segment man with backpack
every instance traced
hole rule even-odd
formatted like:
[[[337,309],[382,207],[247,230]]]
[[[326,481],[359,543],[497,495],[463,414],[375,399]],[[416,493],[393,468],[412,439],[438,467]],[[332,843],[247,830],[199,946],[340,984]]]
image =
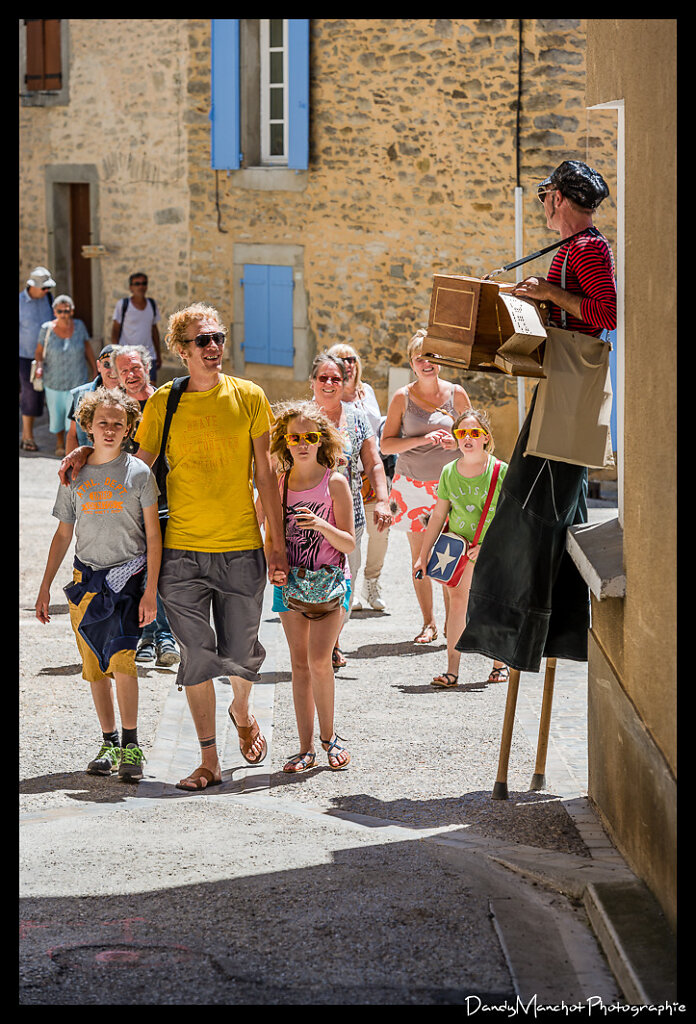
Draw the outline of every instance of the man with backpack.
[[[148,279],[146,274],[139,272],[130,275],[129,280],[130,297],[125,297],[117,302],[113,316],[111,343],[117,345],[143,346],[151,355],[150,379],[156,386],[157,378],[157,371],[162,364],[159,333],[157,325],[161,318],[155,300],[147,296]]]

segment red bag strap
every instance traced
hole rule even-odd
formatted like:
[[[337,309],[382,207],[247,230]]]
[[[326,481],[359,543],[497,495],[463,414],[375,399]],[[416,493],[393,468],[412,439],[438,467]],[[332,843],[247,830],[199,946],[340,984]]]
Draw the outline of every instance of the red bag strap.
[[[478,524],[476,532],[470,546],[476,545],[483,528],[484,523],[490,507],[500,471],[501,465],[500,460],[495,460],[495,465],[493,471],[491,482],[486,500],[482,514]]]

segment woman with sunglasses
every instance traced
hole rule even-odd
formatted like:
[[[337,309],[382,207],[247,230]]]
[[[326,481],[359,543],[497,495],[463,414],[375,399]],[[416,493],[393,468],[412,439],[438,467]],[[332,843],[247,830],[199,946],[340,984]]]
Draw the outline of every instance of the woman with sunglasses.
[[[348,480],[335,469],[342,454],[342,438],[325,414],[311,402],[294,402],[274,408],[275,420],[271,433],[271,453],[279,469],[280,494],[286,493],[284,519],[286,553],[289,566],[315,570],[324,565],[343,566],[355,546],[353,503]],[[293,695],[301,751],[289,759],[282,770],[288,773],[304,772],[316,765],[314,727],[316,714],[319,724],[319,736],[331,770],[345,770],[351,758],[334,729],[335,683],[332,658],[341,610],[337,609],[320,618],[308,619],[301,611],[289,608],[284,601],[282,587],[275,584],[272,610],[279,613],[290,651]],[[344,607],[349,605],[350,582],[348,578]],[[266,544],[272,540],[271,532],[266,528]]]
[[[386,555],[390,529],[378,529],[379,515],[375,516],[376,495],[361,463],[358,464],[362,479],[362,494],[365,512],[365,530],[368,536],[362,593],[367,605],[376,611],[385,611],[385,606],[380,590],[379,579]],[[362,379],[362,363],[359,355],[353,347],[343,342],[329,348],[329,355],[341,357],[346,367],[343,401],[358,405],[365,413],[378,440],[383,420],[377,397],[371,385]],[[354,596],[351,605],[356,610],[363,607],[357,594],[357,578],[353,580]],[[386,465],[385,474],[389,482],[390,476]]]
[[[57,436],[55,455],[65,456],[65,438],[70,426],[69,414],[72,407],[72,389],[86,382],[97,375],[97,365],[84,322],[74,317],[74,303],[69,295],[60,295],[54,300],[53,309],[55,319],[45,322],[40,329],[34,358],[37,364],[36,375],[43,379],[46,402],[49,412],[49,431]]]
[[[496,461],[493,457],[494,444],[487,415],[481,410],[469,409],[454,421],[452,435],[458,447],[459,458],[448,463],[442,470],[437,491],[437,500],[422,538],[420,553],[413,566],[414,581],[418,572],[425,578],[426,567],[434,544],[449,517],[448,531],[463,537],[470,543],[474,540],[492,482],[492,476]],[[448,665],[446,671],[433,678],[432,685],[443,688],[457,687],[461,654],[454,646],[465,629],[469,592],[475,564],[489,524],[494,516],[503,479],[507,470],[507,463],[501,462],[493,496],[477,544],[469,548],[469,559],[457,587],[445,587],[449,594],[449,606],[447,640]],[[501,662],[495,660],[488,682],[507,681],[509,669]]]
[[[393,527],[407,532],[413,564],[420,553],[422,539],[430,514],[436,503],[438,482],[443,466],[457,458],[458,449],[450,431],[455,418],[472,406],[464,387],[440,378],[440,367],[422,355],[424,331],[419,330],[408,345],[408,358],[416,380],[397,391],[391,400],[381,438],[381,453],[397,455],[397,460],[390,501],[394,516]],[[418,644],[427,644],[438,638],[434,612],[432,586],[429,577],[413,581],[422,616],[422,628],[413,641]],[[445,635],[449,633],[447,615],[448,595],[445,587]]]
[[[355,581],[360,565],[360,540],[365,527],[365,512],[362,494],[362,479],[360,463],[376,495],[372,516],[379,532],[387,529],[391,523],[391,517],[386,477],[373,430],[363,410],[344,400],[344,385],[348,375],[342,358],[324,352],[315,357],[310,380],[314,400],[343,438],[343,460],[340,469],[350,482],[353,499],[356,545],[349,559],[351,579]],[[333,657],[334,669],[347,664],[339,645],[338,631]],[[350,615],[351,603],[348,609],[341,613],[341,629]]]

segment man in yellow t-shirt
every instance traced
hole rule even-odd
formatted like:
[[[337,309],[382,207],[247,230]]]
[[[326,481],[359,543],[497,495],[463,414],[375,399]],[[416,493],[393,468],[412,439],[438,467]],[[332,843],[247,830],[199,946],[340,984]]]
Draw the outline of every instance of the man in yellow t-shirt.
[[[228,674],[235,695],[228,712],[239,734],[241,751],[248,764],[259,764],[266,757],[267,745],[249,708],[249,696],[266,653],[257,638],[267,573],[273,583],[284,582],[288,568],[284,545],[281,502],[269,450],[269,430],[273,417],[264,391],[255,383],[223,374],[221,370],[226,331],[215,308],[198,302],[170,316],[165,344],[185,363],[190,378],[171,422],[166,451],[170,470],[166,481],[169,513],[158,589],[182,653],[177,682],[184,686],[201,748],[202,764],[178,784],[180,789],[201,790],[221,782],[221,770],[216,747],[214,677]],[[136,437],[139,457],[151,467],[159,454],[167,400],[172,384],[165,384],[147,401]],[[253,482],[257,488],[272,535],[280,541],[266,561],[254,507]],[[209,622],[212,604],[214,626]]]

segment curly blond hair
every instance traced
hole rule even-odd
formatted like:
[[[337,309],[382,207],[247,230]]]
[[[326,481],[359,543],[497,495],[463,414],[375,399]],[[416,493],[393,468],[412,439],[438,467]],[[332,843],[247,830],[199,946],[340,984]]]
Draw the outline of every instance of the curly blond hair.
[[[326,468],[335,469],[338,465],[344,448],[341,435],[322,410],[312,401],[299,400],[279,403],[272,407],[275,420],[271,429],[270,444],[271,455],[275,458],[280,471],[289,471],[295,462],[285,439],[289,422],[294,418],[301,418],[315,423],[322,437],[317,452],[317,461]]]
[[[169,317],[165,342],[169,350],[178,355],[183,364],[182,353],[188,350],[184,347],[190,343],[186,336],[189,325],[207,317],[217,320],[220,332],[227,336],[227,329],[223,323],[217,310],[210,305],[202,302],[197,302],[175,312]]]
[[[142,415],[139,402],[129,396],[119,387],[108,389],[103,386],[87,393],[81,401],[75,415],[76,421],[93,442],[92,426],[95,413],[98,406],[102,405],[113,408],[122,408],[126,414],[128,436],[132,437]]]

